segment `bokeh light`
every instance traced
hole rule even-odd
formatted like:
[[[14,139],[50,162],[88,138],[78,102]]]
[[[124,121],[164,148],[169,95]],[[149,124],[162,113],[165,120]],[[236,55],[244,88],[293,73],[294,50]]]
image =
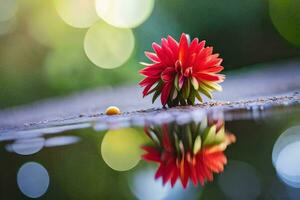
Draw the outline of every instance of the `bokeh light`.
[[[37,138],[21,139],[16,141],[11,144],[8,145],[6,149],[11,152],[18,153],[16,154],[23,155],[31,155],[36,153],[40,151],[44,146],[45,139],[41,137],[35,137]]]
[[[112,25],[117,27],[124,28],[131,28],[136,27],[143,23],[150,15],[153,9],[154,5],[154,0],[125,0],[127,1],[121,0],[96,0],[96,7],[97,13],[103,20]]]
[[[124,129],[113,130],[109,130],[105,135],[102,142],[101,147],[101,152],[103,159],[106,163],[109,166],[113,169],[119,171],[124,171],[129,170],[136,166],[140,160],[142,152],[140,146],[145,142],[145,138],[143,133],[136,130],[132,128],[122,128]]]
[[[225,168],[224,172],[218,177],[218,183],[221,189],[228,198],[232,200],[240,200],[238,199],[248,200],[257,199],[261,191],[261,183],[256,171],[254,167],[244,162],[230,160]]]
[[[300,188],[300,132],[300,126],[295,126],[290,128],[283,132],[277,140],[273,148],[272,154],[272,158],[273,164],[280,179],[288,185],[296,188]]]
[[[5,21],[1,22],[0,20],[0,38],[3,35],[10,33],[15,30],[16,26],[16,19],[15,18]]]
[[[53,50],[53,51],[48,54],[45,60],[44,67],[48,83],[50,87],[58,91],[62,92],[75,90],[79,88],[92,87],[90,86],[103,85],[107,79],[101,75],[101,71],[91,63],[85,54],[81,44],[73,44],[73,46],[62,46]]]
[[[18,7],[17,0],[0,0],[0,22],[6,21],[13,17],[14,16],[16,12]]]
[[[103,68],[114,68],[119,66],[126,62],[132,53],[134,48],[134,35],[130,29],[122,29],[113,27],[109,25],[102,21],[100,21],[91,27],[86,34],[84,41],[84,48],[87,55],[90,60],[96,65]]]
[[[45,194],[48,188],[49,184],[49,175],[47,171],[41,164],[34,162],[28,162],[24,164],[23,164],[20,168],[17,175],[17,183],[20,190],[25,196],[32,198],[38,198]]]
[[[269,10],[272,21],[274,25],[280,34],[287,40],[295,45],[300,46],[300,36],[299,38],[300,32],[300,1],[298,0],[269,0]]]
[[[85,31],[80,29],[75,29],[69,26],[59,17],[57,13],[53,2],[40,1],[34,8],[30,11],[31,19],[28,23],[29,28],[29,32],[32,37],[40,43],[46,46],[55,47],[63,45],[70,44],[82,43],[83,38]]]
[[[99,18],[96,13],[95,5],[95,1],[93,0],[55,0],[56,9],[60,17],[69,25],[78,28],[85,28],[89,27],[99,19]]]
[[[163,185],[161,180],[155,180],[155,170],[150,168],[147,169],[139,170],[135,172],[132,178],[129,183],[130,188],[132,192],[136,197],[137,199],[144,200],[181,200],[186,199],[190,200],[199,199],[202,193],[202,188],[196,188],[191,184],[186,188],[184,189],[179,180],[172,189],[170,184]]]
[[[76,143],[80,141],[80,137],[74,136],[55,136],[57,137],[52,137],[47,139],[45,142],[45,147],[54,147],[68,145]]]
[[[86,88],[93,88],[101,86],[109,86],[118,85],[125,82],[134,82],[139,78],[139,74],[135,73],[139,68],[135,59],[130,59],[123,65],[119,68],[111,69],[109,72],[96,66],[89,60],[84,51],[82,43],[76,43],[76,44],[64,46],[57,47],[47,54],[44,64],[44,71],[47,83],[50,88],[64,95],[68,92]]]
[[[160,181],[154,179],[155,171],[155,170],[147,169],[149,170],[140,170],[136,172],[135,173],[133,177],[132,183],[130,183],[130,188],[133,193],[136,197],[138,199],[146,200],[150,200],[154,199],[156,200],[165,199],[170,191],[171,189],[170,185],[166,185],[165,188]]]

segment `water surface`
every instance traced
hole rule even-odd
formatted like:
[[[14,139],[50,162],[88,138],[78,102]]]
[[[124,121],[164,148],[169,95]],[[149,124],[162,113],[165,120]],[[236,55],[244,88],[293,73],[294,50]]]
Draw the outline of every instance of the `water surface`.
[[[108,126],[97,121],[36,129],[0,133],[0,157],[1,161],[0,170],[0,199],[26,199],[30,198],[51,199],[172,199],[299,199],[300,193],[300,107],[295,105],[266,108],[253,106],[246,109],[222,112],[216,111],[209,113],[199,112],[172,118],[161,114],[151,121],[147,122],[136,120],[132,123],[121,123]],[[219,120],[225,125],[226,133],[235,134],[236,142],[228,146],[224,153],[227,158],[227,163],[222,173],[214,174],[213,181],[195,187],[190,180],[184,190],[179,178],[173,188],[169,182],[163,186],[161,178],[155,180],[154,176],[158,167],[156,163],[141,160],[141,155],[145,153],[140,147],[144,145],[153,143],[145,133],[145,127],[161,127],[165,124],[169,127],[188,127],[191,123],[200,124],[205,120],[211,125]],[[195,137],[190,140],[195,144]],[[171,135],[175,131],[169,130]],[[183,141],[186,136],[181,135]]]

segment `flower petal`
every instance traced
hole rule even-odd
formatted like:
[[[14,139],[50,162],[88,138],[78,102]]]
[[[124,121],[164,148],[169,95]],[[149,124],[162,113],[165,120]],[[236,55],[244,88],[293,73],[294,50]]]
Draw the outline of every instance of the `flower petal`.
[[[143,96],[149,95],[148,94],[149,91],[152,87],[159,79],[155,78],[147,77],[139,83],[141,86],[145,87],[143,91]]]
[[[194,64],[194,70],[197,71],[202,70],[200,69],[205,69],[206,67],[206,61],[207,57],[211,55],[213,50],[213,48],[211,47],[206,47],[199,51],[198,56],[197,54],[196,60]]]
[[[193,162],[192,159],[190,163],[189,161],[189,166],[191,179],[195,187],[196,185],[197,187],[198,181],[197,173],[196,171],[195,162]]]
[[[194,38],[191,43],[189,47],[189,52],[194,53],[194,52],[196,49],[198,45],[198,40],[199,42],[198,38]]]
[[[183,68],[184,70],[187,64],[188,58],[188,40],[187,35],[183,33],[181,36],[179,44],[179,52],[178,59],[180,62]]]
[[[146,67],[139,71],[140,74],[150,77],[155,78],[159,78],[164,69],[164,68],[161,63],[156,63],[151,65],[150,65]]]
[[[177,58],[178,57],[179,45],[178,43],[173,37],[169,36],[167,37],[168,43],[170,48],[173,53],[174,58]]]
[[[171,66],[172,65],[172,61],[169,58],[167,54],[161,46],[154,42],[153,44],[152,42],[152,47],[161,61],[163,63],[168,66]]]
[[[162,164],[160,164],[158,169],[157,170],[155,174],[155,179],[159,179],[158,178],[163,176],[165,171],[164,165]]]
[[[177,56],[175,57],[172,51],[169,47],[169,45],[167,39],[163,38],[161,41],[162,45],[162,49],[165,53],[168,58],[169,62],[174,65],[175,61],[176,63],[177,57]]]
[[[176,172],[176,163],[174,159],[175,158],[172,158],[168,160],[166,164],[166,168],[165,173],[163,177],[163,185],[164,185],[171,179],[174,172],[175,170]]]
[[[173,173],[171,180],[171,187],[175,187],[174,186],[178,178],[178,174],[179,176],[178,172],[177,168],[176,168]]]
[[[189,177],[189,168],[188,163],[185,158],[182,158],[182,159],[180,163],[180,179],[182,183],[183,188],[186,188],[187,186],[188,181]]]
[[[149,153],[147,153],[143,155],[142,156],[143,159],[149,161],[155,162],[159,162],[161,161],[160,156],[160,152],[153,147],[143,146],[142,149],[143,149],[148,152]]]
[[[163,124],[162,130],[163,132],[163,146],[166,151],[171,152],[173,151],[173,148],[172,147],[169,133],[168,126],[167,124]]]
[[[152,53],[154,52],[149,52],[145,51],[145,56],[152,61],[157,63],[161,61],[157,55],[158,54]]]
[[[171,82],[167,82],[169,83],[164,84],[161,94],[161,102],[164,107],[167,103],[170,93],[172,87],[172,83]]]
[[[216,66],[208,68],[204,70],[203,71],[203,72],[210,73],[216,73],[220,72],[225,68],[222,66]]]
[[[200,80],[213,81],[218,81],[222,80],[222,77],[219,75],[209,73],[199,72],[197,73],[192,74],[199,80],[202,81]]]
[[[163,72],[162,71],[161,77],[164,82],[172,82],[175,78],[175,69],[171,67],[166,68]]]

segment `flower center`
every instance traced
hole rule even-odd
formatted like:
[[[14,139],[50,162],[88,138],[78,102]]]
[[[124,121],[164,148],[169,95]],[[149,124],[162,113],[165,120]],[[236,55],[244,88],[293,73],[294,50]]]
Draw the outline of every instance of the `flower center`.
[[[192,67],[187,67],[189,68],[185,69],[184,74],[185,77],[191,77],[192,75]]]
[[[189,67],[184,70],[180,61],[178,59],[175,63],[175,70],[176,72],[181,74],[186,77],[191,77],[192,75],[192,67]]]

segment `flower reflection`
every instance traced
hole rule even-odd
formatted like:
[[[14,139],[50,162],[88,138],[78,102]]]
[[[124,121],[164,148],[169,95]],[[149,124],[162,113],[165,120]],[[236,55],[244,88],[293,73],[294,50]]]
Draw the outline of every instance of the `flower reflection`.
[[[48,188],[49,184],[49,175],[47,171],[41,164],[34,162],[28,162],[24,164],[23,164],[20,168],[17,175],[17,183],[20,190],[25,196],[32,198],[38,198],[45,194]]]
[[[300,161],[300,126],[295,126],[290,128],[283,132],[277,140],[273,148],[272,156],[273,164],[279,177],[282,181],[288,185],[296,188],[300,188],[300,167],[299,169]]]
[[[153,170],[140,170],[135,173],[133,179],[132,183],[130,184],[130,188],[135,196],[139,199],[147,200],[158,199],[165,199],[170,189],[169,187],[163,187],[156,181],[153,178],[154,173]]]
[[[154,126],[149,126],[145,128],[145,132],[154,143],[150,145],[146,145],[141,147],[147,152],[142,156],[144,160],[158,163],[159,165],[155,175],[155,180],[161,177],[164,185],[170,181],[173,188],[178,178],[185,189],[190,179],[195,186],[197,186],[199,182],[202,186],[207,181],[213,181],[213,173],[218,173],[222,172],[227,161],[224,151],[228,145],[232,143],[236,140],[234,135],[225,132],[224,124],[223,120],[211,121],[204,120],[198,124],[193,122],[189,124],[179,125],[174,123],[168,124],[164,124],[160,127]]]
[[[153,175],[156,174],[154,170],[150,168],[144,170],[140,170],[135,173],[133,177],[132,182],[130,182],[130,188],[133,193],[136,197],[137,199],[146,200],[171,200],[188,199],[190,200],[199,199],[202,193],[202,188],[188,187],[187,189],[183,189],[178,181],[172,189],[170,185],[169,185],[165,187],[161,185],[158,181],[153,179]]]

